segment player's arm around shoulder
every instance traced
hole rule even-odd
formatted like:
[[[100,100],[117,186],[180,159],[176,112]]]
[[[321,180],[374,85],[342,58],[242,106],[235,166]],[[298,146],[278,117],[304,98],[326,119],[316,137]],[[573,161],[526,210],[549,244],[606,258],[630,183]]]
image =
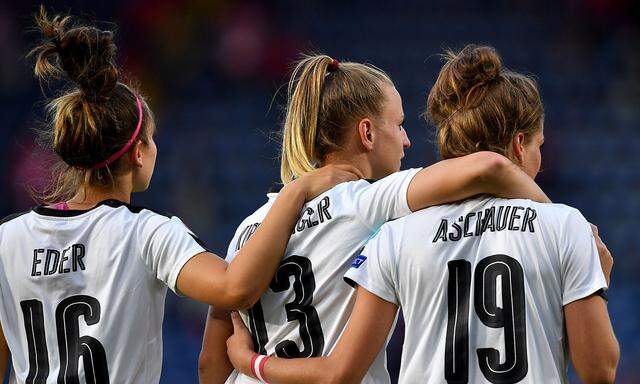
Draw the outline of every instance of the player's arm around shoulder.
[[[493,152],[483,151],[460,157],[443,160],[423,169],[414,176],[407,192],[407,201],[410,209],[414,211],[428,207],[465,199],[480,194],[487,194],[507,198],[523,198],[545,203],[551,202],[535,182],[508,158]]]
[[[603,289],[587,296],[565,304],[564,309],[565,321],[571,358],[575,369],[581,379],[585,383],[614,383],[618,361],[620,356],[620,349],[612,327],[606,305],[605,296],[601,295]],[[613,259],[610,252],[600,238],[597,227],[590,225],[593,233],[593,239],[586,238],[582,241],[591,243],[591,253],[593,253],[593,246],[594,240],[598,256],[598,260],[592,260],[591,264],[599,262],[608,288],[610,274],[613,263]],[[583,232],[589,228],[583,225],[581,229]],[[588,263],[588,260],[582,260],[583,263]],[[589,253],[588,249],[581,252]]]
[[[237,313],[232,314],[234,334],[227,342],[229,357],[235,368],[246,375],[259,378],[263,381],[275,384],[303,383],[308,384],[316,383],[331,384],[360,383],[376,356],[384,345],[395,318],[398,307],[359,287],[355,305],[349,323],[333,351],[327,357],[286,359],[274,357],[265,358],[254,353],[251,336]]]

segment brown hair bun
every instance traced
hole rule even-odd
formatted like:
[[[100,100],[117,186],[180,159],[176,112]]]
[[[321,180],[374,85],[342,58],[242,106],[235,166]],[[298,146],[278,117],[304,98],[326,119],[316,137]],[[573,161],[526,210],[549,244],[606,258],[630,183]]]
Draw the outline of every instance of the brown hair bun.
[[[69,25],[71,20],[69,16],[49,18],[43,6],[36,17],[36,24],[42,35],[43,39],[39,45],[30,52],[36,56],[35,75],[42,80],[50,78],[66,77],[73,82],[77,84],[87,101],[95,102],[108,97],[116,86],[118,79],[118,70],[115,62],[116,50],[113,32],[103,30],[90,26]]]

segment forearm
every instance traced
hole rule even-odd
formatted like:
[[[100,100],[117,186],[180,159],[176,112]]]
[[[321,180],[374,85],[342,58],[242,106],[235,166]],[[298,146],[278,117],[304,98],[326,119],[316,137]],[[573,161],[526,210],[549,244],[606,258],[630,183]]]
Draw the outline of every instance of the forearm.
[[[528,199],[542,203],[551,203],[551,201],[533,179],[529,176],[517,165],[505,157],[500,155],[500,159],[493,160],[493,164],[488,164],[485,168],[481,170],[478,189],[485,189],[478,193],[487,193],[499,197],[515,199]]]
[[[488,194],[508,198],[527,198],[542,202],[549,202],[548,198],[535,182],[506,157],[493,152],[484,152],[476,153],[461,157],[444,160],[423,169],[414,176],[408,188],[407,199],[410,209],[414,211],[428,207],[452,202],[464,199],[480,194]]]
[[[248,300],[244,308],[252,305],[267,288],[284,253],[295,224],[299,217],[300,212],[305,201],[305,194],[290,183],[284,187],[262,223],[227,268],[225,279],[225,285],[230,292],[243,292]]]
[[[270,357],[264,366],[263,373],[267,382],[274,384],[291,384],[302,383],[306,384],[323,383],[345,383],[349,381],[336,381],[336,379],[331,377],[335,370],[334,364],[330,361],[330,357],[324,357],[305,359],[286,359],[275,357]],[[255,378],[250,366],[252,355],[247,355],[245,359],[246,364],[239,370],[244,374]]]
[[[619,345],[613,331],[605,304],[602,298],[596,295],[588,297],[569,304],[564,308],[570,355],[575,371],[584,383],[614,383],[616,371],[620,355]]]
[[[203,339],[203,343],[198,362],[199,376],[199,380],[200,384],[224,383],[233,370],[231,363],[228,358],[226,345],[226,341],[233,333],[233,328],[228,311],[211,307],[208,314]]]

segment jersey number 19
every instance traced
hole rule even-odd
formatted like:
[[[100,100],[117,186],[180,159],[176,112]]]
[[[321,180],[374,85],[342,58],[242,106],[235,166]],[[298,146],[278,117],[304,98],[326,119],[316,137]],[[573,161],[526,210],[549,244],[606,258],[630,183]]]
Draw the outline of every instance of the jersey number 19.
[[[496,384],[517,383],[527,375],[528,370],[526,340],[526,323],[523,269],[517,260],[506,255],[498,254],[482,259],[476,267],[474,277],[474,305],[477,316],[487,327],[504,329],[505,355],[502,359],[499,350],[492,348],[478,348],[476,352],[480,369],[487,380]],[[468,326],[471,277],[471,263],[465,260],[448,261],[449,278],[448,283],[448,318],[445,353],[445,378],[448,384],[463,384],[468,382],[469,362],[469,330]],[[498,306],[497,297],[498,277],[500,277],[502,306]]]

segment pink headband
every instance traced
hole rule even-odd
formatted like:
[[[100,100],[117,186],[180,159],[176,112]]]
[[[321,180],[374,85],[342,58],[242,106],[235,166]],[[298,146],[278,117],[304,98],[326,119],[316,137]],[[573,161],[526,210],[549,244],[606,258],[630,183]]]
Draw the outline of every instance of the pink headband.
[[[96,169],[101,168],[108,165],[112,163],[118,159],[126,153],[131,147],[135,141],[138,135],[142,125],[143,112],[141,102],[136,94],[136,100],[138,111],[138,122],[136,128],[133,133],[131,137],[125,145],[117,152],[112,155],[104,161],[97,164],[91,167],[91,169]]]

